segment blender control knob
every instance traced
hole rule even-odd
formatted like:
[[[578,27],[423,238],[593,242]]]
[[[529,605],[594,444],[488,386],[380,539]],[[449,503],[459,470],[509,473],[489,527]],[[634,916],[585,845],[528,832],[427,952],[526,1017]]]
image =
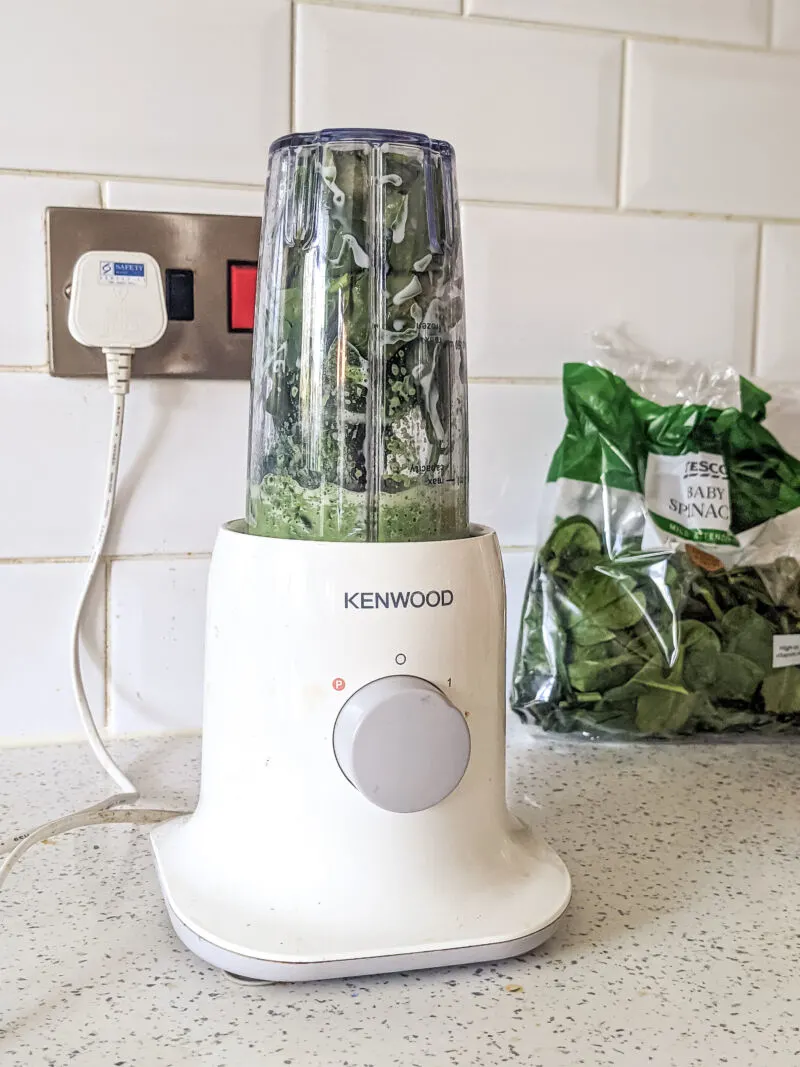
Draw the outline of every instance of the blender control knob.
[[[437,687],[422,679],[410,676],[392,676],[373,681],[356,692],[343,706],[335,723],[333,737],[334,753],[341,769],[350,782],[371,802],[386,810],[401,813],[421,811],[439,803],[455,789],[465,773],[470,758],[470,733],[463,716]]]

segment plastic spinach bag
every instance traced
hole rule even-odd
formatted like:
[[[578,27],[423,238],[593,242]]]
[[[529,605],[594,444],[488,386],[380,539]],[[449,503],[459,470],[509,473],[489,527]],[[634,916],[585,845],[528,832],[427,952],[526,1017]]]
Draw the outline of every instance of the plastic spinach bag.
[[[787,453],[763,424],[770,396],[732,371],[719,372],[674,362],[645,365],[623,363],[623,376],[603,366],[576,363],[564,366],[563,388],[567,427],[548,474],[543,543],[535,558],[526,593],[513,678],[511,705],[524,721],[534,721],[546,729],[607,738],[633,738],[734,732],[779,733],[800,729],[800,461]]]

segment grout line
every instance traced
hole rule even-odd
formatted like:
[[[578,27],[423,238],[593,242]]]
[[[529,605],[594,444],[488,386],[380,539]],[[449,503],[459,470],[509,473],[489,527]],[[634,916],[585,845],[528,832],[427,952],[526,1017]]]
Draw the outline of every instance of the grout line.
[[[648,218],[689,219],[698,221],[755,222],[767,222],[780,225],[800,225],[800,217],[737,214],[668,209],[626,208],[622,210],[614,205],[600,205],[538,201],[522,201],[461,197],[460,205],[483,206],[516,210],[567,212]],[[4,175],[94,180],[99,182],[114,181],[148,184],[167,184],[183,187],[199,187],[217,190],[241,190],[263,193],[263,186],[234,183],[216,183],[199,180],[147,177],[96,175],[77,172],[39,171],[0,168],[0,176]],[[0,366],[0,372],[49,372],[49,364]],[[98,208],[94,210],[113,210],[105,208]]]
[[[767,30],[766,37],[767,47],[771,50],[775,50],[774,32],[775,32],[775,0],[767,0]]]
[[[630,42],[626,38],[622,43],[622,49],[620,69],[619,113],[618,130],[616,189],[616,209],[621,209],[625,195],[624,177],[626,162],[626,150],[628,106],[629,52]]]
[[[505,384],[518,383],[530,385],[549,385],[560,381],[560,375],[547,376],[521,375],[494,376],[489,375],[470,375],[468,381],[474,384]],[[181,553],[175,554],[154,552],[154,553],[114,555],[109,558],[116,559],[167,558],[174,555],[178,558],[183,558],[185,554]],[[0,366],[0,374],[22,372],[48,372],[50,368],[7,368]],[[83,376],[79,378],[62,380],[85,381],[99,381],[104,375],[99,374],[92,377]],[[73,557],[58,557],[55,561],[64,562],[73,561]],[[74,557],[75,560],[85,561],[86,557]],[[174,378],[169,381],[190,380]],[[219,382],[207,384],[222,384]]]
[[[142,561],[169,562],[204,560],[211,560],[211,552],[187,553],[114,554],[105,556],[107,565],[118,562]],[[86,564],[90,561],[88,556],[34,556],[30,557],[0,557],[0,566],[11,565],[63,564]]]
[[[103,727],[107,732],[110,728],[111,694],[110,629],[111,607],[111,580],[112,562],[109,558],[104,563],[105,584],[104,609],[104,636],[103,689],[104,696],[103,719]]]
[[[472,375],[468,376],[468,383],[474,385],[508,385],[513,384],[527,386],[552,386],[561,384],[561,369],[559,364],[559,374],[552,377],[536,376],[488,376]]]
[[[618,217],[649,218],[698,221],[699,222],[728,222],[733,224],[754,223],[765,223],[790,226],[800,225],[800,217],[765,216],[724,213],[696,212],[688,210],[634,208],[619,209],[613,206],[605,206],[557,203],[513,201],[506,201],[472,198],[460,198],[461,206],[487,207],[497,209],[558,212],[563,213],[589,214]]]
[[[585,26],[554,21],[534,20],[477,14],[469,14],[469,21],[476,24],[510,26],[524,29],[617,38],[622,40],[626,37],[647,42],[711,49],[751,54],[769,54],[771,50],[766,44],[756,44],[625,30],[610,29],[602,26]],[[329,7],[335,10],[352,10],[384,15],[399,15],[446,20],[462,19],[466,13],[466,0],[462,0],[462,14],[403,6],[390,8],[365,0],[300,0],[307,6]]]
[[[482,375],[468,375],[468,381],[470,385],[506,386],[515,385],[530,387],[552,387],[561,385],[560,364],[559,371],[551,376],[510,374],[502,376]],[[200,552],[154,552],[148,553],[115,554],[107,557],[113,561],[157,560],[168,561],[175,560],[210,559],[210,553]],[[86,563],[89,559],[85,556],[54,556],[50,557],[0,557],[0,565],[11,563]],[[785,382],[773,382],[775,386],[791,387],[797,383]]]
[[[752,324],[752,330],[749,373],[755,374],[758,354],[759,333],[761,318],[761,300],[763,265],[764,247],[764,225],[759,225],[757,234],[755,272],[754,277],[754,298]]]
[[[155,175],[149,176],[40,169],[5,167],[0,167],[0,176],[8,176],[73,180],[88,180],[100,183],[109,182],[122,182],[136,184],[149,184],[170,185],[178,187],[201,187],[207,189],[228,191],[233,190],[250,192],[263,190],[263,186],[253,183],[215,181],[206,179],[166,177]],[[102,187],[100,195],[102,200]]]

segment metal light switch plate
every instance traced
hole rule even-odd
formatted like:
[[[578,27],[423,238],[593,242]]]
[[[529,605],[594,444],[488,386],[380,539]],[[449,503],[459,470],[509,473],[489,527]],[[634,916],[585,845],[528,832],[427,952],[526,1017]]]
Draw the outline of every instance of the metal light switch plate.
[[[50,370],[58,377],[106,376],[103,354],[76,343],[68,331],[68,292],[74,264],[83,253],[93,249],[151,253],[163,269],[194,271],[194,320],[169,322],[164,336],[156,345],[138,352],[133,362],[133,377],[168,377],[216,379],[246,379],[250,378],[253,333],[230,331],[228,309],[229,262],[257,262],[262,219],[256,217],[143,212],[76,208],[48,208],[46,223],[48,261]]]

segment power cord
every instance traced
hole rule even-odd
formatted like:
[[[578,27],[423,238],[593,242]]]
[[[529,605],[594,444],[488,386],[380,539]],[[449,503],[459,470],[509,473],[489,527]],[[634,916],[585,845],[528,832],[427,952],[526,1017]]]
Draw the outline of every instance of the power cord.
[[[105,356],[108,382],[113,399],[112,423],[105,479],[104,499],[100,523],[78,603],[71,634],[71,678],[78,713],[87,740],[99,764],[120,790],[104,800],[0,843],[0,856],[6,856],[0,867],[0,889],[18,860],[34,845],[50,837],[79,827],[115,823],[152,824],[168,820],[187,812],[130,807],[140,799],[140,792],[114,760],[103,741],[91,712],[84,684],[80,656],[80,637],[86,605],[105,549],[116,499],[126,402],[130,386],[132,358],[137,347],[146,347],[160,338],[166,327],[166,315],[160,271],[152,257],[118,252],[93,252],[85,254],[74,266],[70,329],[83,344],[87,333],[95,340],[112,336],[139,343],[99,344]],[[119,277],[140,279],[152,286],[146,300],[140,299],[141,315],[131,317],[131,304],[136,312],[135,302],[128,299],[124,330],[115,316],[119,311],[119,294],[125,282],[120,283],[117,290],[104,289],[104,274],[121,266]],[[132,268],[142,273],[131,274]],[[99,274],[92,269],[99,265]]]

